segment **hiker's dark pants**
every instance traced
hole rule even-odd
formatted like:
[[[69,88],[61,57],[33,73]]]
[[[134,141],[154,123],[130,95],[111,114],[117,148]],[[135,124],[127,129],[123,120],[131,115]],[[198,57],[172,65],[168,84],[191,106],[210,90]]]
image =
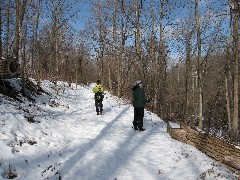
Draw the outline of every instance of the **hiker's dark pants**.
[[[95,98],[95,102],[96,112],[99,113],[99,112],[102,113],[103,109],[103,107],[102,100],[96,100]]]
[[[141,128],[143,128],[143,123],[144,111],[144,107],[134,107],[134,118],[133,125],[136,129],[136,127]]]

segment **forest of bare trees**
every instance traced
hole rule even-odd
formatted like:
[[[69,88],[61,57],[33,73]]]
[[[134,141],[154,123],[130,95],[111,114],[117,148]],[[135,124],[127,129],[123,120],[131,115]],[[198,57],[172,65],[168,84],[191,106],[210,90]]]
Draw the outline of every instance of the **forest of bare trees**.
[[[145,93],[152,101],[147,105],[147,109],[159,115],[163,120],[182,121],[214,135],[221,136],[234,142],[240,142],[239,101],[239,95],[240,23],[239,19],[240,13],[240,0],[234,0],[103,0],[93,0],[89,1],[79,0],[0,0],[0,57],[5,58],[16,57],[20,65],[23,87],[27,78],[34,78],[40,87],[41,81],[46,79],[55,82],[61,80],[71,83],[86,84],[93,82],[100,78],[108,92],[125,99],[131,100],[131,88],[136,80],[141,79],[145,81]]]

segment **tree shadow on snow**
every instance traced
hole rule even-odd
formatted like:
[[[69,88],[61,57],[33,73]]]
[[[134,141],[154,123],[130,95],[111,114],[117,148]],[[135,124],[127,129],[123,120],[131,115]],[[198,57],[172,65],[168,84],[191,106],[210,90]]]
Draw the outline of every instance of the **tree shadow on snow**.
[[[95,157],[82,165],[79,165],[79,169],[73,173],[71,178],[69,173],[67,176],[68,178],[73,179],[81,177],[84,179],[85,176],[88,179],[97,179],[114,178],[118,177],[113,177],[116,172],[122,168],[128,162],[130,158],[134,156],[139,149],[148,138],[154,134],[152,133],[158,133],[160,126],[159,126],[153,130],[149,129],[148,131],[142,132],[133,132],[133,130],[125,130],[127,137],[124,141],[117,145],[117,147],[109,154],[104,154],[107,158],[103,160],[104,162],[98,161],[104,156],[100,153],[97,153]],[[92,150],[97,143],[102,140],[107,136],[108,136],[109,130],[113,125],[116,122],[123,116],[130,107],[126,108],[120,113],[104,128],[102,130],[98,136],[90,142],[86,143],[84,147],[79,147],[79,151],[67,161],[64,164],[60,171],[63,171],[63,178],[64,176],[64,172],[69,172],[75,165],[81,161],[88,152]],[[136,138],[132,138],[136,135],[141,137]],[[139,165],[144,167],[144,164]],[[145,165],[145,170],[148,170]],[[130,126],[132,122],[129,122]],[[128,145],[131,144],[131,147]],[[95,167],[96,169],[91,168]],[[133,170],[134,174],[134,168]],[[120,138],[122,137],[117,137]]]

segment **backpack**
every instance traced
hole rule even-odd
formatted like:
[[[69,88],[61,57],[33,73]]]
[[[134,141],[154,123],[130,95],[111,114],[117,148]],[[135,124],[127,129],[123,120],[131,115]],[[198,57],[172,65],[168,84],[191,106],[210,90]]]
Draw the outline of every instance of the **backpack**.
[[[103,92],[103,88],[101,84],[97,84],[93,89],[94,94],[95,92],[95,97],[93,97],[97,100],[101,100],[102,101],[104,97]]]

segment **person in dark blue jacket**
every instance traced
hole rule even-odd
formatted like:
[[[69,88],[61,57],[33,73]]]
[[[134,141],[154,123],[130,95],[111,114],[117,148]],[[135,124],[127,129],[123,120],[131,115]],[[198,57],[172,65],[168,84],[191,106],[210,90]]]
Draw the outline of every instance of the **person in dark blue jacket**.
[[[132,89],[133,93],[133,99],[134,115],[134,119],[133,124],[134,130],[144,131],[145,129],[144,130],[143,126],[144,108],[146,104],[147,103],[151,101],[145,97],[145,94],[143,88],[143,81],[139,80],[138,80],[135,85]]]

